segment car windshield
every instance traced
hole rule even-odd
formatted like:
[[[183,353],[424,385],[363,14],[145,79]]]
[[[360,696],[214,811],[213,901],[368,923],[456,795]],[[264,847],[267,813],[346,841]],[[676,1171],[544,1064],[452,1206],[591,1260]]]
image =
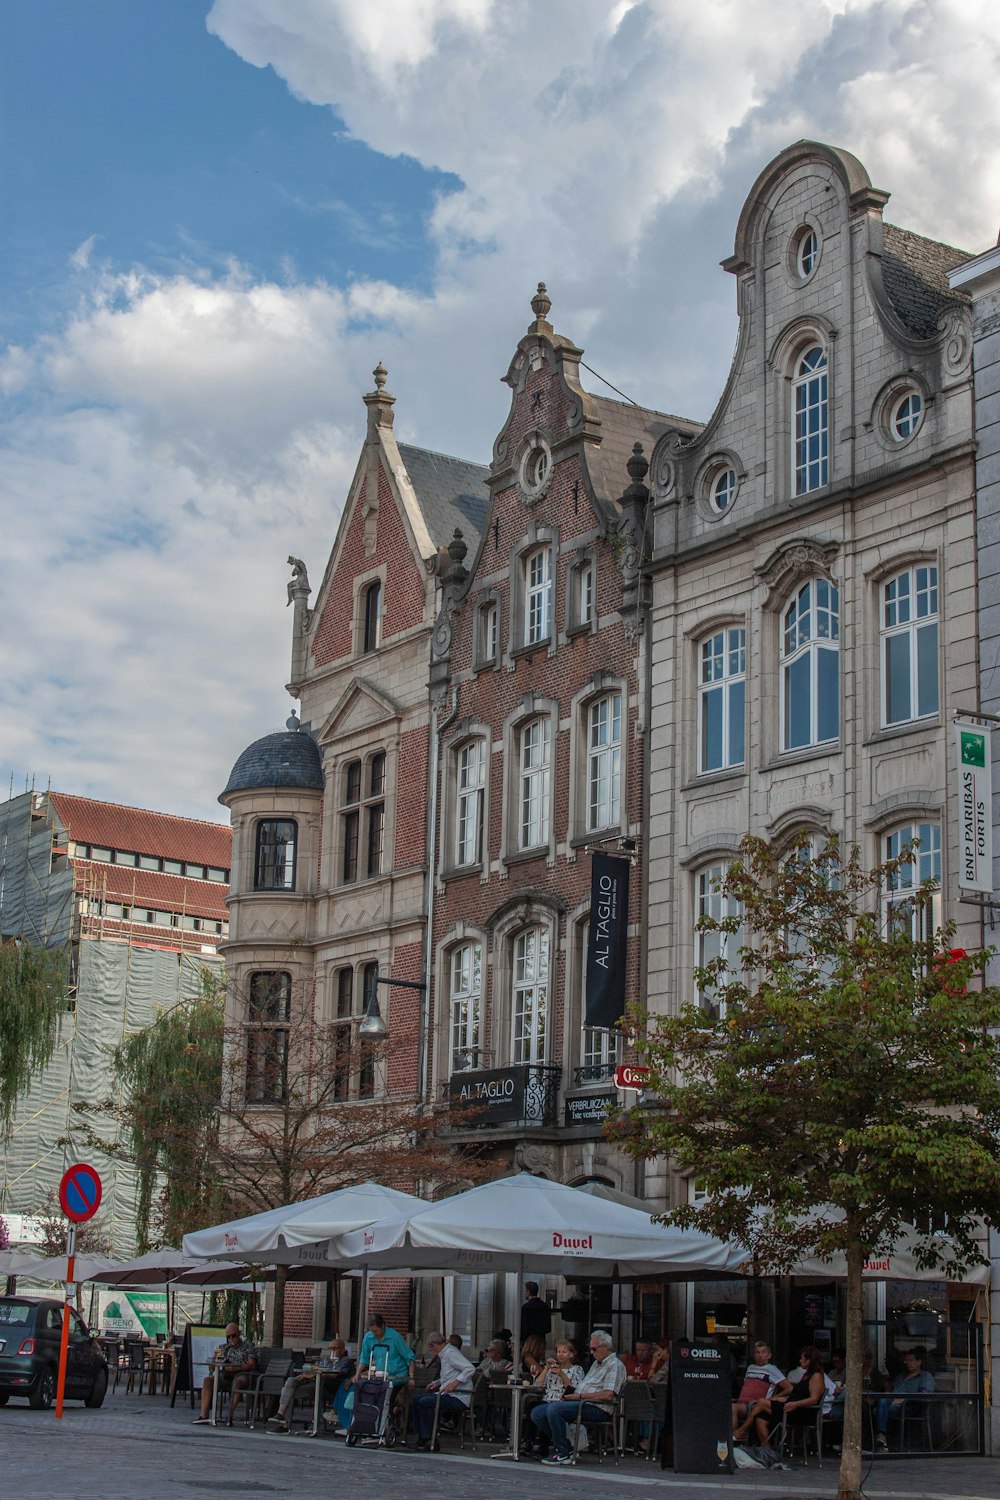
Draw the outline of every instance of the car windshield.
[[[31,1317],[32,1305],[26,1302],[6,1301],[0,1301],[0,1326],[19,1325],[24,1326],[28,1324]]]

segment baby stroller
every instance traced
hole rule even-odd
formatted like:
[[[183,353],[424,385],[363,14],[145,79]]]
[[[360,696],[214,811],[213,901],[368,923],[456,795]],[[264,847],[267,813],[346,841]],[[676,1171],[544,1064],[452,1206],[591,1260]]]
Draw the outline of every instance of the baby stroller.
[[[388,1351],[386,1351],[386,1362],[383,1371],[358,1380],[354,1387],[354,1404],[350,1424],[345,1441],[349,1447],[363,1442],[366,1446],[393,1446],[401,1436],[402,1420],[395,1403],[396,1388],[388,1377]]]

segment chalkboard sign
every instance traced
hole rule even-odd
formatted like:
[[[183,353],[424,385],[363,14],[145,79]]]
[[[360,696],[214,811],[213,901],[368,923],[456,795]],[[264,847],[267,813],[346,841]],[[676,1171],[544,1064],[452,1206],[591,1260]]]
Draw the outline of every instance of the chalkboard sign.
[[[671,1344],[670,1380],[673,1427],[674,1471],[680,1473],[733,1473],[731,1399],[731,1356],[728,1348],[709,1341],[691,1343],[680,1339]]]
[[[171,1400],[171,1407],[175,1403],[178,1393],[190,1393],[190,1403],[193,1408],[195,1392],[200,1390],[209,1373],[209,1363],[220,1345],[225,1349],[226,1341],[225,1328],[187,1323],[177,1364],[177,1373]]]

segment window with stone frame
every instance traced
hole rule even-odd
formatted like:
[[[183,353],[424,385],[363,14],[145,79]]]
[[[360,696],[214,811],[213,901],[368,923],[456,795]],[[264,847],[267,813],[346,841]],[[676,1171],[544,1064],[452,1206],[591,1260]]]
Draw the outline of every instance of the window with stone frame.
[[[336,1100],[345,1100],[350,1097],[351,1067],[353,1044],[353,1027],[355,1014],[354,983],[354,968],[347,964],[337,969],[334,976],[335,1006],[333,1057],[334,1080],[333,1095]]]
[[[547,716],[532,719],[522,725],[517,732],[518,772],[517,842],[519,849],[524,850],[542,847],[548,843],[550,832],[551,776],[551,722]]]
[[[499,610],[496,600],[488,600],[479,607],[476,618],[476,664],[482,666],[495,664],[498,658],[499,646]]]
[[[781,645],[781,701],[782,749],[787,751],[838,741],[840,732],[840,610],[839,593],[834,583],[819,576],[801,586],[783,613]]]
[[[343,767],[340,776],[341,796],[339,816],[340,830],[340,875],[342,884],[350,884],[362,879],[374,878],[382,873],[385,861],[386,795],[386,753],[378,751],[365,758],[352,760]]]
[[[586,711],[587,755],[587,832],[620,826],[621,820],[622,718],[622,694],[615,690],[588,703]]]
[[[358,1067],[357,1097],[362,1099],[374,1097],[376,1090],[376,1069],[377,1049],[374,1041],[364,1037],[357,1037]],[[373,988],[377,989],[375,982],[378,972],[378,963],[370,960],[362,969],[362,984],[363,1006],[367,1006]]]
[[[721,887],[730,867],[729,860],[721,860],[703,868],[694,874],[695,906],[694,962],[696,969],[703,969],[719,958],[724,962],[713,986],[702,985],[695,976],[695,1002],[708,1013],[722,1018],[725,1013],[725,1002],[719,987],[727,982],[728,975],[735,978],[739,967],[739,950],[743,942],[742,926],[733,931],[702,930],[698,924],[703,916],[718,921],[742,918],[740,903],[722,891]]]
[[[381,641],[382,595],[382,583],[380,579],[375,579],[362,589],[361,599],[362,649],[363,654],[371,653],[377,649]]]
[[[290,891],[295,889],[297,825],[294,820],[268,818],[257,821],[255,838],[254,890]]]
[[[374,1098],[377,1086],[377,1045],[356,1033],[367,1006],[373,981],[378,972],[378,962],[368,961],[363,966],[345,965],[336,969],[333,974],[334,1016],[331,1023],[332,1035],[331,1057],[334,1073],[333,1096],[336,1100]]]
[[[745,758],[746,667],[746,631],[744,627],[734,625],[715,631],[698,644],[698,767],[701,774],[743,766]]]
[[[543,644],[551,639],[553,624],[553,556],[551,547],[544,546],[533,549],[523,558],[523,600],[524,604],[523,641],[524,646]]]
[[[820,344],[814,344],[801,353],[795,361],[792,383],[793,425],[792,439],[793,493],[798,496],[825,486],[829,481],[829,391],[827,354]]]
[[[484,817],[486,774],[488,747],[484,738],[477,736],[464,742],[454,753],[455,773],[455,862],[457,867],[479,865],[483,859]]]
[[[897,859],[909,849],[910,857],[888,881],[882,897],[883,921],[886,933],[905,931],[916,941],[930,941],[941,922],[942,832],[940,821],[928,819],[908,822],[885,833],[882,838],[882,857],[885,862]],[[913,904],[920,886],[931,885],[937,889],[931,901],[922,907]]]
[[[482,1067],[482,946],[479,941],[471,940],[460,944],[451,951],[449,962],[450,990],[450,1049],[451,1069],[453,1073]]]
[[[246,1060],[245,1095],[247,1104],[275,1105],[284,1103],[287,1092],[288,1047],[291,995],[291,975],[287,971],[255,971],[249,978],[245,1028]]]
[[[921,718],[936,716],[939,710],[939,665],[938,661],[939,615],[938,570],[933,564],[924,563],[903,569],[881,585],[881,652],[882,724],[887,727]]]
[[[511,940],[511,979],[512,983],[511,1036],[511,1059],[514,1064],[538,1064],[546,1062],[547,1053],[550,953],[550,931],[546,925],[538,925],[521,930]]]
[[[593,560],[589,557],[573,565],[570,571],[569,579],[570,606],[569,629],[585,629],[593,624],[596,606],[595,597],[596,578]]]

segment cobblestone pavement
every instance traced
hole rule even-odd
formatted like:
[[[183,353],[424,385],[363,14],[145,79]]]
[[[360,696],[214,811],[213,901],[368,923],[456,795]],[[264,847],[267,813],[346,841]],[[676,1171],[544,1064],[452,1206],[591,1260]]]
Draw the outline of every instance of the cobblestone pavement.
[[[338,1440],[282,1436],[262,1429],[193,1427],[187,1403],[171,1409],[166,1399],[116,1395],[98,1412],[67,1403],[62,1421],[17,1403],[0,1410],[0,1500],[192,1500],[292,1496],[299,1500],[326,1500],[340,1492],[356,1500],[413,1500],[426,1494],[436,1500],[467,1500],[472,1493],[489,1491],[501,1500],[601,1500],[610,1493],[614,1500],[707,1500],[723,1495],[738,1500],[832,1500],[836,1490],[836,1466],[748,1476],[745,1471],[721,1479],[677,1476],[633,1459],[600,1465],[590,1457],[574,1468],[550,1470],[533,1463],[491,1462],[488,1448],[429,1455],[408,1451],[348,1449]],[[1000,1500],[1000,1462],[990,1459],[913,1460],[875,1464],[864,1487],[871,1500]]]

